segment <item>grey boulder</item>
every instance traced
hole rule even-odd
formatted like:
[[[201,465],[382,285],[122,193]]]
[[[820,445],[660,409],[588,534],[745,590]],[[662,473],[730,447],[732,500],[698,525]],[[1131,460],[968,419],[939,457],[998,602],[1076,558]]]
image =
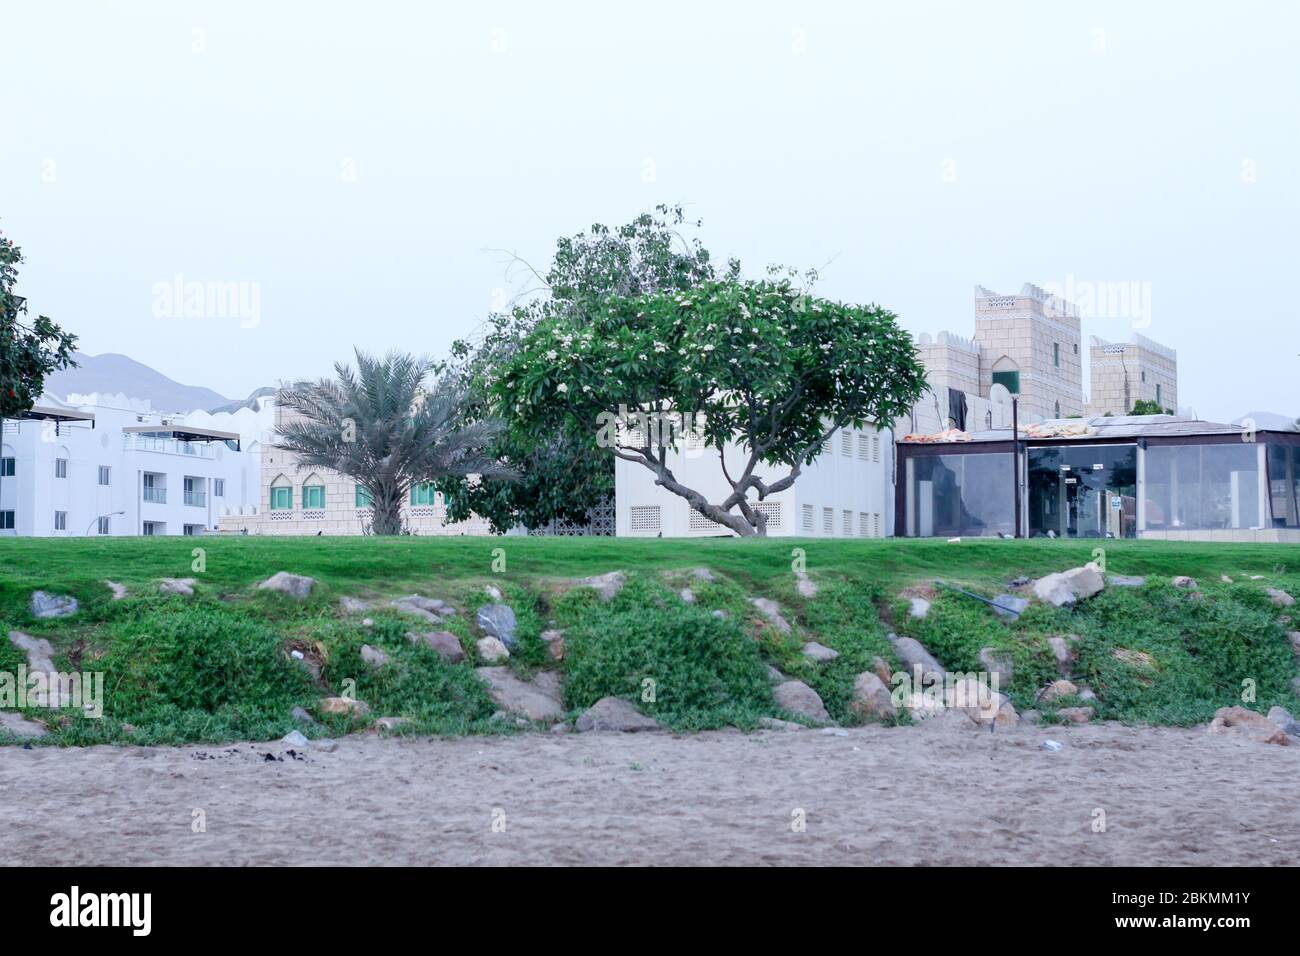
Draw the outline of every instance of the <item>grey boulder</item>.
[[[78,611],[79,605],[74,597],[67,595],[58,595],[38,590],[31,595],[30,610],[33,616],[39,619],[46,619],[63,617],[73,615]]]
[[[498,638],[507,649],[513,649],[516,644],[516,633],[517,625],[515,613],[509,605],[501,604],[486,604],[479,608],[477,614],[477,624],[487,636]]]
[[[575,723],[575,729],[580,733],[596,731],[629,732],[656,731],[663,729],[658,722],[640,712],[629,702],[620,698],[608,696],[599,700],[578,717]]]

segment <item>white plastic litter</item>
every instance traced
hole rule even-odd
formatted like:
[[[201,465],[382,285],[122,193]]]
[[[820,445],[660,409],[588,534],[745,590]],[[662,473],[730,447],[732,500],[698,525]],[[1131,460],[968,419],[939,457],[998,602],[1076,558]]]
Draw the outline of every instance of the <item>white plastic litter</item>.
[[[1041,744],[1041,748],[1050,752],[1060,752],[1064,746],[1061,742],[1049,739],[1045,739]]]

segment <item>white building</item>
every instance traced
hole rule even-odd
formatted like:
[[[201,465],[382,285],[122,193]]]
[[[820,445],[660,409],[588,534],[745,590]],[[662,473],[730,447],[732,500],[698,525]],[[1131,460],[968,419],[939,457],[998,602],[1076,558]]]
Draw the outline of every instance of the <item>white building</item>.
[[[892,440],[888,429],[844,429],[833,435],[815,462],[804,467],[793,487],[754,504],[768,516],[767,535],[774,537],[885,537],[892,533]],[[656,485],[654,473],[642,465],[616,458],[615,472],[616,536],[665,537],[691,537],[729,535],[734,533],[690,508],[686,500]],[[681,483],[702,493],[711,503],[719,503],[731,493],[716,450],[688,440],[669,456],[668,466]],[[742,471],[748,456],[742,447],[729,444],[725,450],[728,473],[735,475]],[[759,472],[773,482],[788,473],[787,466],[759,466]]]
[[[197,535],[216,529],[218,518],[226,509],[256,499],[260,456],[237,431],[219,428],[235,422],[208,415],[203,425],[192,424],[185,415],[166,415],[153,411],[149,402],[118,395],[72,395],[66,403],[46,394],[25,418],[4,420],[0,448],[0,534],[27,536],[143,535]]]

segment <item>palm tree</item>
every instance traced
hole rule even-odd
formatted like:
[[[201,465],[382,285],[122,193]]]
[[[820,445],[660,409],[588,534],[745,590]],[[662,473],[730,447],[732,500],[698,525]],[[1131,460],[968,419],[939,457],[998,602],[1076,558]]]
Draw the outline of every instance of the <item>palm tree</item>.
[[[367,491],[373,506],[373,533],[396,534],[402,532],[401,505],[412,486],[446,477],[480,476],[509,479],[517,476],[514,470],[485,455],[483,450],[503,428],[498,421],[478,421],[457,426],[463,395],[458,386],[437,378],[428,390],[423,386],[433,367],[428,359],[390,351],[382,360],[356,350],[357,371],[342,363],[335,363],[336,380],[300,381],[280,389],[278,400],[281,408],[299,413],[280,422],[278,444],[298,457],[300,466],[324,467],[352,478]]]

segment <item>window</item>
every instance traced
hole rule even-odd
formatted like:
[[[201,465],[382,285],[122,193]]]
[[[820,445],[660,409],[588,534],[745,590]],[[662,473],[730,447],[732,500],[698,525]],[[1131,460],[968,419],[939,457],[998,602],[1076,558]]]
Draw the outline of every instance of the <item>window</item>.
[[[1167,446],[1150,445],[1145,451],[1145,516],[1147,529],[1248,529],[1260,526],[1262,522],[1259,477],[1258,444],[1234,442],[1222,444]]]
[[[1078,343],[1074,343],[1073,346],[1073,354],[1078,355],[1078,352],[1079,348]]]
[[[860,433],[858,436],[858,455],[859,459],[866,460],[870,460],[870,438],[865,434]]]
[[[1059,343],[1053,343],[1053,356],[1054,366],[1058,368],[1060,367],[1060,348]]]
[[[144,522],[143,527],[143,534],[146,536],[155,536],[161,534],[161,527],[160,523],[154,522]]]
[[[716,522],[692,508],[689,515],[688,529],[693,531],[704,530],[716,530],[723,527]]]
[[[1060,404],[1059,400],[1055,402],[1054,409],[1054,417],[1058,419],[1061,417],[1061,411]]]
[[[906,535],[913,537],[991,536],[999,532],[1010,535],[1014,530],[1014,494],[1011,453],[979,453],[919,455],[906,459]]]
[[[325,486],[321,485],[305,485],[302,490],[302,506],[304,510],[323,510],[325,507]]]
[[[355,487],[355,507],[358,509],[368,509],[373,507],[373,499],[372,495],[363,485],[357,484]]]
[[[143,501],[166,504],[166,489],[162,479],[163,475],[152,473],[143,474]]]
[[[271,488],[270,506],[272,510],[292,510],[293,506],[292,499],[292,488],[287,486]]]
[[[111,474],[111,470],[110,466],[102,465],[98,467],[98,484],[102,486],[106,486],[110,485]]]
[[[216,478],[213,481],[213,497],[224,497],[224,479]]]
[[[433,484],[426,482],[412,486],[410,494],[410,504],[414,506],[432,506],[435,502],[435,493]]]
[[[67,479],[68,459],[64,458],[55,458],[55,477],[59,479]]]
[[[859,536],[864,537],[870,536],[870,523],[868,513],[859,513]]]
[[[97,518],[97,534],[102,535],[109,535],[111,528],[111,517],[104,516]]]
[[[661,528],[661,511],[660,506],[630,506],[629,529],[633,532],[658,532]]]
[[[881,442],[879,436],[873,436],[872,441],[872,462],[880,462]]]
[[[205,479],[198,477],[188,477],[183,478],[183,500],[186,505],[201,507],[206,506],[206,495],[204,490]]]
[[[1156,383],[1156,404],[1161,406],[1163,409],[1162,392],[1162,388],[1160,383]]]
[[[1019,394],[1020,390],[1020,375],[1019,371],[996,371],[992,373],[992,380],[993,384],[1001,384],[1012,394]]]
[[[782,528],[782,510],[781,503],[777,502],[758,502],[753,505],[754,510],[766,516],[767,520],[767,530],[777,530]]]
[[[204,533],[204,528],[202,525],[192,524],[185,524],[183,527],[183,536],[200,536]]]
[[[814,507],[810,504],[806,504],[802,506],[802,530],[807,533],[811,534],[814,529]]]
[[[8,530],[15,528],[15,512],[11,510],[0,511],[0,530]]]
[[[0,459],[0,477],[13,477],[15,474],[15,468],[16,462],[14,457],[4,457]]]
[[[823,507],[823,532],[828,535],[833,534],[833,509],[829,507]]]
[[[841,451],[843,457],[851,457],[852,435],[847,431],[842,432]]]
[[[67,518],[67,511],[54,511],[54,530],[59,531],[66,530]]]
[[[881,528],[881,513],[873,513],[874,535],[876,537],[882,537]]]
[[[842,531],[845,536],[852,536],[852,514],[851,510],[843,510],[842,515]]]
[[[1141,382],[1145,383],[1147,378],[1145,369],[1140,372],[1140,378]]]

